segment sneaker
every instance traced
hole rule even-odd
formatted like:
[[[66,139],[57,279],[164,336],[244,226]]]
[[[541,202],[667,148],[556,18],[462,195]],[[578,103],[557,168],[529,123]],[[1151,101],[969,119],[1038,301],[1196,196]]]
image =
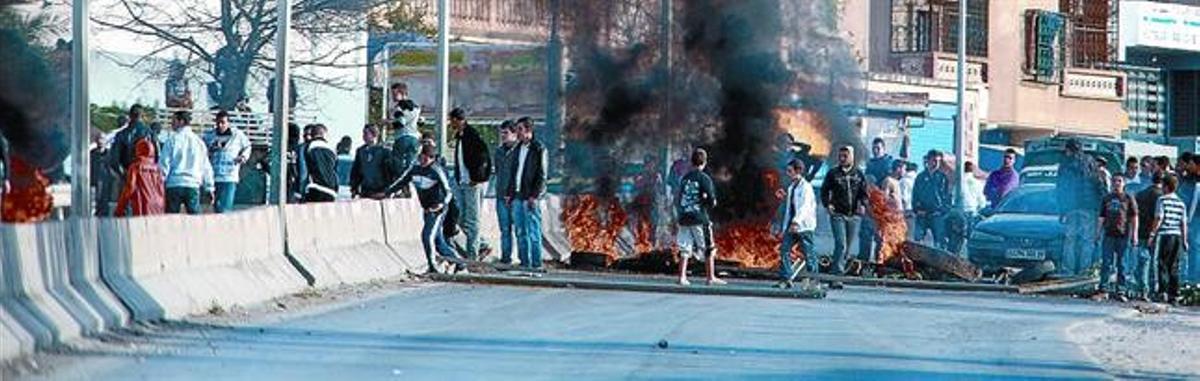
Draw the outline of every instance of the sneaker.
[[[1127,303],[1129,302],[1129,298],[1122,294],[1119,294],[1119,293],[1112,296],[1111,295],[1111,299],[1115,300],[1122,303]]]
[[[684,278],[680,278],[677,282],[679,285],[684,286],[688,286],[690,285],[690,281],[688,279]]]
[[[716,285],[725,285],[728,283],[727,282],[721,279],[717,278],[711,278],[713,279],[708,279],[706,283],[711,286]]]
[[[793,282],[789,281],[781,281],[777,283],[776,283],[774,287],[780,289],[790,289],[794,287]]]

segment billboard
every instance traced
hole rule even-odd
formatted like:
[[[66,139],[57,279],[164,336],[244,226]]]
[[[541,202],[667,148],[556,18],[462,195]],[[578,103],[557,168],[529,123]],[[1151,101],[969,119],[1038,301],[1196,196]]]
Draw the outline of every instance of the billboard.
[[[472,118],[495,119],[513,118],[521,116],[543,117],[545,112],[547,72],[544,47],[461,45],[451,45],[450,64],[450,103],[455,107],[464,107]],[[437,62],[436,47],[415,45],[409,46],[392,46],[388,73],[389,83],[405,82],[408,86],[411,98],[421,106],[427,118],[436,112],[437,96]]]
[[[1200,6],[1194,6],[1143,1],[1121,1],[1120,17],[1121,43],[1127,47],[1147,47],[1200,52]]]

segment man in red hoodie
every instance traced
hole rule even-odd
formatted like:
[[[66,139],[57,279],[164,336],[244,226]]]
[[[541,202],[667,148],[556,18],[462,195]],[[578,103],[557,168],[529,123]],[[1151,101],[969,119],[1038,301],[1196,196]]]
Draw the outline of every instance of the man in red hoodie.
[[[165,201],[164,179],[160,168],[157,163],[156,145],[148,138],[138,139],[135,145],[135,157],[126,172],[125,187],[118,200],[117,211],[119,216],[138,216],[160,214],[164,213]]]

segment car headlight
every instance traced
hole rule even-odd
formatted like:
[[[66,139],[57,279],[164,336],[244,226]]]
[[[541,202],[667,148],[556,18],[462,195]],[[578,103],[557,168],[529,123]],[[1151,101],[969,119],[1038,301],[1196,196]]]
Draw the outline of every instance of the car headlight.
[[[970,238],[971,241],[993,243],[1001,243],[1005,241],[1004,237],[998,235],[976,230]]]

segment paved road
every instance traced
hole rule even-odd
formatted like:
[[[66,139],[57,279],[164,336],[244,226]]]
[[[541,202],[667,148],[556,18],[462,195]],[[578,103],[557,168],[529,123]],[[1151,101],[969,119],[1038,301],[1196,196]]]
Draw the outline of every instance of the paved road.
[[[498,379],[503,380],[571,379],[724,379],[897,378],[902,379],[1103,378],[1108,376],[1063,336],[1068,325],[1113,314],[1115,307],[1070,300],[986,294],[856,288],[834,292],[824,300],[789,300],[492,286],[442,285],[404,290],[339,309],[272,323],[239,325],[229,328],[202,327],[164,330],[148,335],[148,340],[172,354],[119,354],[104,350],[82,355],[35,379],[154,380]],[[665,350],[655,346],[663,338],[670,343]]]

